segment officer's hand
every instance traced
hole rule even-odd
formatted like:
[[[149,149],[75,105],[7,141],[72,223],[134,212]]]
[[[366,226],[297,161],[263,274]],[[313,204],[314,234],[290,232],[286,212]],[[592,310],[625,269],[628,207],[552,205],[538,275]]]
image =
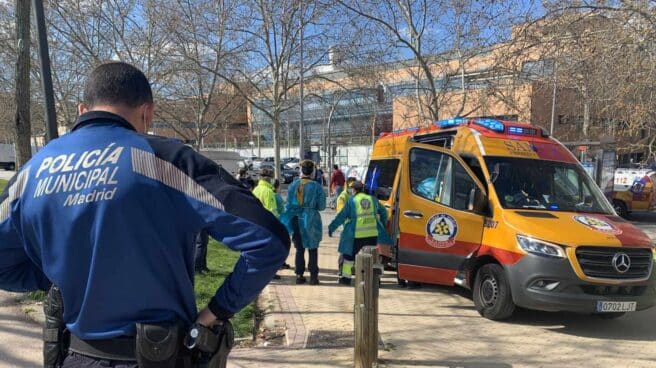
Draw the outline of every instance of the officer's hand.
[[[221,321],[217,320],[216,316],[215,316],[207,307],[200,311],[200,312],[197,318],[196,322],[206,327],[210,328],[216,325],[221,323]]]

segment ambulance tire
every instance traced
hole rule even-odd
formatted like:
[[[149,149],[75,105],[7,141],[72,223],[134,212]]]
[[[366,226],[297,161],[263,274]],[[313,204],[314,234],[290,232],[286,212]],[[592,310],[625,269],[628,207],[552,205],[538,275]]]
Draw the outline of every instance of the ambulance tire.
[[[475,306],[480,315],[491,320],[503,320],[509,318],[513,313],[515,309],[511,294],[510,286],[504,271],[500,265],[493,263],[482,266],[477,273],[473,291],[473,297]]]
[[[613,206],[615,210],[620,217],[625,218],[628,216],[628,211],[627,207],[625,203],[619,200],[613,200]]]

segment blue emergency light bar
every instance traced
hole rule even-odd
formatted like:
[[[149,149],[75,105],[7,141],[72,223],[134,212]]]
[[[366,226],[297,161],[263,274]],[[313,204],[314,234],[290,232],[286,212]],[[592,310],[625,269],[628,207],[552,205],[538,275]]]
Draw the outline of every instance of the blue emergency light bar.
[[[454,127],[465,124],[470,120],[466,118],[452,118],[450,119],[440,120],[434,123],[441,128],[449,128]]]
[[[505,129],[505,128],[504,124],[500,121],[495,119],[484,118],[480,118],[482,119],[474,119],[473,122],[474,124],[485,127],[486,128],[496,132],[503,133]]]
[[[528,135],[535,136],[539,133],[537,129],[522,127],[513,126],[509,126],[508,129],[508,134],[519,135]]]
[[[453,119],[438,120],[435,124],[441,128],[449,128],[458,126],[466,124],[471,121],[475,124],[484,127],[493,131],[503,133],[505,129],[504,124],[500,121],[495,119],[483,118],[474,119],[462,118],[451,118]]]

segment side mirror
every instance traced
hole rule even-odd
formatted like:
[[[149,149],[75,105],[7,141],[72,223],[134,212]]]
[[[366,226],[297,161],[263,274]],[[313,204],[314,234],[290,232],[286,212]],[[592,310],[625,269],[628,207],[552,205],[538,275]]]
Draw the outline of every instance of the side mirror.
[[[471,189],[468,200],[468,204],[467,209],[470,211],[478,213],[484,213],[487,211],[488,203],[487,196],[476,186]]]

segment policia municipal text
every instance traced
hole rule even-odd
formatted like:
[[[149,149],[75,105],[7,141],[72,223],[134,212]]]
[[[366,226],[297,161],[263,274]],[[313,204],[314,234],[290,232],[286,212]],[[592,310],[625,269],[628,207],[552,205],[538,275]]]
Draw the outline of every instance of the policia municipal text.
[[[47,290],[53,284],[61,289],[60,299],[52,289],[46,308],[49,315],[44,333],[46,366],[81,367],[101,366],[122,367],[179,367],[216,366],[216,353],[230,348],[220,331],[229,331],[228,319],[251,301],[271,279],[289,252],[289,236],[284,226],[226,171],[178,141],[145,134],[153,119],[154,103],[149,82],[141,71],[125,63],[114,62],[100,65],[87,78],[79,119],[72,131],[44,147],[13,178],[0,198],[0,288],[9,291]],[[242,253],[235,267],[206,308],[197,314],[194,295],[194,238],[202,230],[233,249]],[[77,186],[68,178],[93,177],[95,185]]]

